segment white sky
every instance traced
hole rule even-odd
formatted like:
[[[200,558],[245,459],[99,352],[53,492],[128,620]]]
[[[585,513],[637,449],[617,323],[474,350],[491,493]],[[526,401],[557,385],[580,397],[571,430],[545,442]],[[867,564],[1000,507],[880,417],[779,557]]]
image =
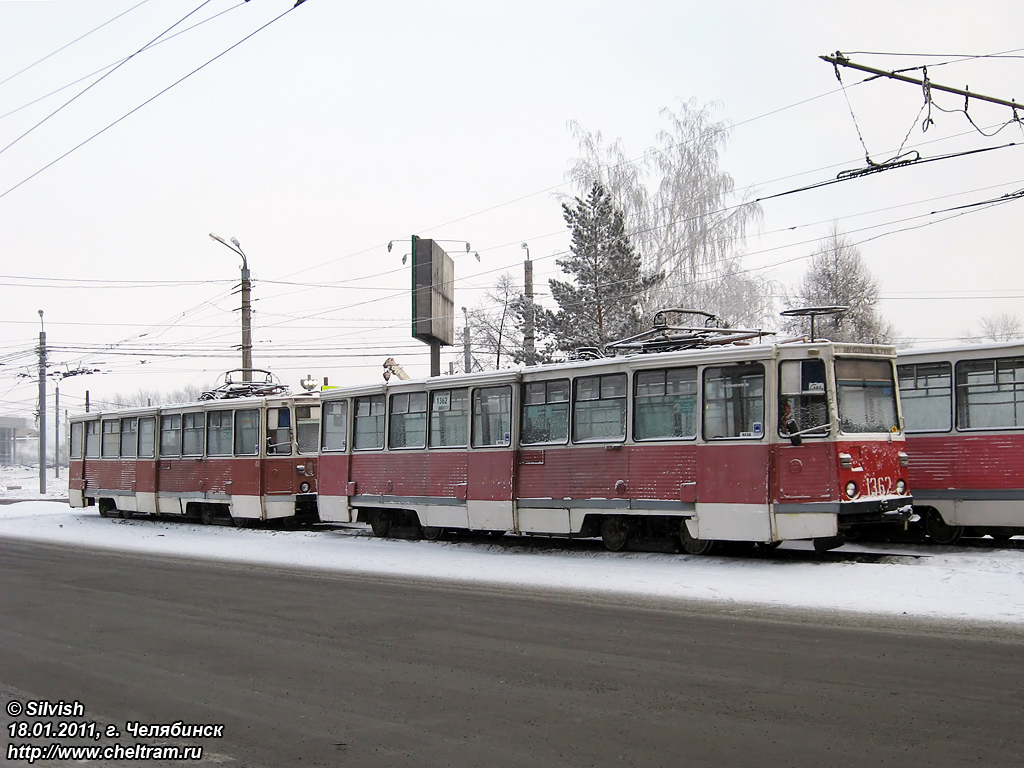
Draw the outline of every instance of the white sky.
[[[584,599],[599,599],[603,595],[664,601],[703,601],[764,608],[879,615],[892,619],[903,615],[954,624],[996,623],[1018,629],[1024,625],[1024,551],[1017,549],[986,549],[846,544],[837,553],[889,552],[893,555],[874,562],[822,562],[815,559],[789,560],[779,556],[753,557],[690,556],[652,553],[611,553],[598,550],[516,548],[458,541],[440,542],[374,539],[367,526],[357,525],[329,531],[285,531],[242,529],[163,520],[102,518],[92,510],[70,509],[67,504],[41,500],[0,505],[0,536],[84,547],[256,564],[435,580],[440,579],[526,590],[559,590],[578,594]],[[38,487],[32,469],[0,467],[0,498],[35,498]],[[55,479],[50,472],[48,491],[52,498],[67,491],[67,478]],[[783,548],[811,549],[808,542],[789,542]]]
[[[202,0],[0,0],[0,415],[30,415],[35,408],[34,353],[43,308],[53,368],[96,367],[104,374],[68,379],[61,388],[61,408],[80,410],[86,388],[95,401],[114,393],[216,383],[222,370],[239,366],[238,258],[207,235],[237,236],[249,258],[254,282],[254,365],[273,369],[294,388],[307,373],[339,383],[377,381],[384,358],[394,355],[414,376],[428,373],[427,348],[410,338],[409,272],[400,264],[411,234],[472,243],[480,264],[451,242],[457,273],[456,307],[477,307],[496,276],[510,269],[518,280],[527,241],[542,289],[569,241],[555,193],[566,193],[565,172],[578,151],[566,125],[573,118],[640,157],[664,125],[658,111],[683,99],[721,102],[715,116],[736,125],[720,166],[756,198],[824,180],[865,163],[846,95],[873,160],[885,160],[902,142],[928,156],[1017,142],[1017,147],[890,172],[764,203],[764,227],[746,243],[746,266],[791,286],[833,221],[854,240],[883,287],[881,310],[909,341],[956,339],[994,312],[1024,313],[1018,201],[942,222],[930,212],[996,197],[1024,187],[1024,133],[1014,125],[990,139],[974,132],[962,115],[933,111],[934,126],[921,133],[921,89],[843,71],[846,97],[821,55],[842,49],[856,61],[884,69],[929,64],[932,81],[1006,99],[1019,98],[1024,58],[992,58],[938,66],[959,57],[1014,51],[1024,24],[1020,0],[866,2],[843,6],[809,2],[518,2],[349,3],[309,0],[291,11],[293,0],[209,0],[180,27],[223,14],[132,59],[56,113],[99,74],[28,106],[30,102],[131,55],[201,5]],[[972,101],[969,113],[980,127],[1002,125],[1011,111]],[[269,22],[263,30],[175,86],[176,82]],[[947,109],[963,107],[962,98],[937,94],[936,102]],[[861,56],[857,51],[943,55],[936,57]]]

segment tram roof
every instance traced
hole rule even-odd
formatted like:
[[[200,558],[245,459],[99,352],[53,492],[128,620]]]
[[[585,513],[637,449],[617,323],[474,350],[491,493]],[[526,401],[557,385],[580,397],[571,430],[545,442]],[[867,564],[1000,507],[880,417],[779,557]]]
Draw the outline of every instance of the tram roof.
[[[134,407],[119,409],[97,410],[68,416],[70,421],[90,420],[100,418],[120,418],[151,415],[162,413],[177,413],[200,410],[229,410],[258,407],[269,405],[281,405],[292,402],[303,404],[314,404],[319,402],[320,392],[303,392],[301,393],[290,393],[261,397],[232,398]]]
[[[1024,340],[1005,342],[964,343],[925,347],[917,347],[897,350],[897,359],[922,359],[926,358],[943,359],[973,359],[990,356],[997,354],[1008,356],[1024,356]]]
[[[572,374],[595,374],[605,371],[611,372],[660,368],[673,365],[702,365],[782,358],[803,358],[817,356],[876,356],[892,358],[897,351],[891,345],[844,343],[818,340],[814,342],[796,339],[782,342],[721,345],[704,348],[658,352],[634,353],[612,357],[576,360],[491,371],[402,380],[393,379],[372,384],[333,387],[320,393],[324,400],[416,390],[435,390],[455,387],[496,385],[519,381],[544,380]]]

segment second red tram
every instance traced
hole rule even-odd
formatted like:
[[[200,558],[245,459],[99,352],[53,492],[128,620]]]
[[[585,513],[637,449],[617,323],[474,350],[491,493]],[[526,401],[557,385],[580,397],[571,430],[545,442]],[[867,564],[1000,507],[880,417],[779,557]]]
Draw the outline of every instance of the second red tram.
[[[486,531],[602,538],[609,550],[621,550],[640,537],[675,538],[687,553],[704,554],[720,541],[771,543],[811,539],[820,550],[841,545],[844,533],[864,524],[905,524],[913,514],[892,347],[874,345],[798,342],[781,344],[738,344],[532,367],[524,370],[449,376],[324,391],[318,510],[322,520],[368,522],[379,536],[399,527],[421,530],[428,539],[456,531]]]
[[[993,344],[962,345],[943,348],[905,350],[898,353],[898,377],[905,413],[911,477],[915,492],[915,502],[926,533],[935,543],[952,544],[964,535],[979,536],[990,535],[999,541],[1024,533],[1024,342]]]
[[[219,519],[241,526],[260,521],[315,521],[320,403],[318,394],[220,399],[190,404],[82,414],[70,419],[69,499],[71,507],[96,507],[101,514],[128,517],[138,514],[188,516],[207,524]]]

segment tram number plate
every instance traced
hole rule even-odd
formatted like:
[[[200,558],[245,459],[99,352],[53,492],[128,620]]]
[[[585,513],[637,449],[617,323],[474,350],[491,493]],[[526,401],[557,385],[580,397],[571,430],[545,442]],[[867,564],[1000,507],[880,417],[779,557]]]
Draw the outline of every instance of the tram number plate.
[[[875,496],[884,496],[892,493],[894,484],[891,478],[887,477],[875,478],[877,477],[866,477],[865,482],[868,495]]]

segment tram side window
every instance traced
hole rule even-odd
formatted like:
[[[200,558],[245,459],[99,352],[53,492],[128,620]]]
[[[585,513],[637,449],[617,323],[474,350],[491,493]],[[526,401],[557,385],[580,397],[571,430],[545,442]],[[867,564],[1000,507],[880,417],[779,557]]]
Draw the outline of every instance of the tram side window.
[[[573,442],[581,442],[593,440],[621,440],[625,439],[627,377],[625,373],[576,378],[574,382],[575,400],[573,410]]]
[[[389,428],[389,446],[396,449],[407,448],[426,448],[427,412],[427,392],[422,392],[396,394],[391,396],[391,404]]]
[[[521,443],[525,445],[538,444],[564,444],[568,438],[569,408],[569,380],[560,380],[526,383],[523,387],[523,400],[521,426]]]
[[[295,409],[296,419],[296,429],[297,449],[299,454],[314,454],[318,452],[318,448],[320,425],[320,405],[297,405]]]
[[[119,441],[120,437],[119,420],[102,420],[102,456],[105,458],[116,458],[119,454]]]
[[[383,395],[356,398],[354,406],[354,424],[353,449],[358,450],[365,450],[380,449],[384,447],[385,427],[385,400]]]
[[[79,459],[83,458],[84,440],[84,422],[75,422],[71,424],[70,437],[70,458],[75,459]]]
[[[233,428],[232,421],[233,413],[229,410],[211,411],[207,413],[207,454],[213,456],[231,455],[233,446]]]
[[[267,455],[291,455],[292,451],[291,416],[291,411],[289,407],[276,407],[267,409]]]
[[[140,417],[138,423],[138,456],[144,458],[153,458],[155,455],[155,417]]]
[[[476,389],[473,393],[473,431],[472,446],[477,447],[510,446],[511,416],[511,386],[499,386]]]
[[[841,432],[849,433],[890,432],[897,428],[896,390],[891,363],[887,360],[853,359],[843,358],[835,361],[836,388]]]
[[[430,447],[466,447],[468,443],[468,389],[457,389],[455,390],[440,390],[431,392],[430,431]]]
[[[121,420],[120,425],[120,453],[121,457],[133,458],[137,456],[138,448],[138,418],[126,418]]]
[[[703,433],[705,439],[748,438],[761,438],[764,433],[764,392],[765,376],[763,364],[755,363],[705,368],[704,373]]]
[[[90,421],[86,423],[86,458],[96,458],[100,456],[100,423],[97,421]]]
[[[247,456],[257,455],[259,451],[259,411],[255,409],[235,410],[234,455]]]
[[[182,455],[191,456],[203,456],[205,422],[203,413],[182,413]]]
[[[347,447],[347,408],[348,402],[344,400],[323,402],[323,430],[322,447],[324,451],[345,451]]]
[[[181,454],[181,414],[161,416],[160,451],[160,456],[177,456]]]
[[[801,432],[806,437],[823,437],[829,435],[829,423],[828,402],[826,386],[825,363],[819,359],[811,360],[786,360],[781,362],[779,368],[779,434],[784,437],[789,437],[789,422],[796,422],[796,431]]]
[[[956,367],[957,385],[957,427],[962,429],[1009,428],[1024,426],[1024,358],[1009,358],[959,362]]]
[[[697,428],[697,373],[695,367],[638,372],[635,376],[634,413],[634,440],[648,440],[696,437]]]
[[[938,431],[950,431],[952,423],[952,366],[947,362],[918,364],[902,364],[897,367],[900,396],[907,432]]]

